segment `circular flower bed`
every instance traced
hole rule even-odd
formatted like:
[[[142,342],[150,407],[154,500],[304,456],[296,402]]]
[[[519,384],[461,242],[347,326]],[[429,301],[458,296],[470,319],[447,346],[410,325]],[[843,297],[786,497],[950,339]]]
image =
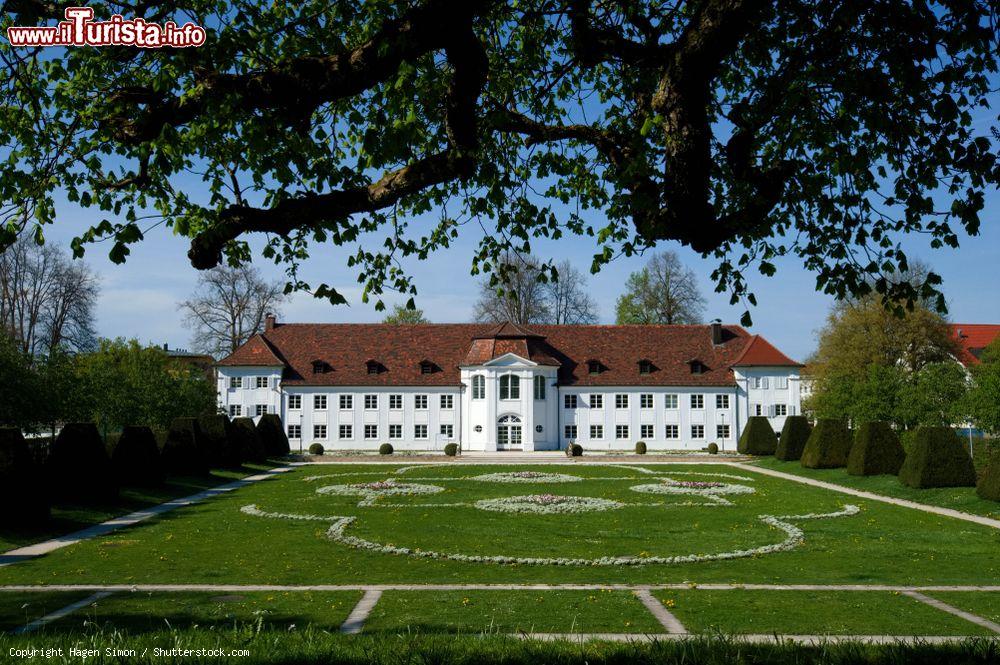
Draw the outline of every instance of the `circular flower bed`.
[[[381,497],[388,496],[423,495],[435,494],[444,491],[444,488],[434,485],[411,483],[401,483],[390,479],[382,481],[325,486],[317,489],[317,493],[325,495],[348,496],[356,496],[364,498],[358,505],[373,505],[374,501]]]
[[[616,501],[594,497],[566,496],[547,494],[537,494],[481,500],[474,504],[476,508],[493,512],[543,514],[564,514],[611,510],[625,507],[623,503]]]
[[[677,481],[670,479],[666,479],[662,482],[632,486],[631,491],[650,494],[693,494],[707,496],[750,494],[755,492],[754,488],[745,485],[705,481]]]
[[[515,472],[510,472],[486,474],[472,477],[471,480],[495,483],[565,483],[582,481],[581,477],[558,473],[546,473],[531,471],[519,471]]]

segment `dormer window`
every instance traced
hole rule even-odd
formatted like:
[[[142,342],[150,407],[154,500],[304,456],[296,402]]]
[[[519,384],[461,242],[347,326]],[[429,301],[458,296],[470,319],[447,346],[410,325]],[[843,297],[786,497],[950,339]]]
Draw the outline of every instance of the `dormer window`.
[[[706,372],[708,368],[700,360],[694,359],[688,362],[690,369],[691,374],[702,374]]]
[[[587,360],[588,370],[589,374],[593,375],[602,373],[606,368],[600,361],[595,359]]]
[[[381,373],[384,369],[382,364],[375,360],[369,360],[366,362],[367,374],[372,375],[376,375]]]
[[[643,359],[638,362],[639,374],[642,375],[646,375],[650,374],[654,371],[655,367],[651,361],[647,359]]]
[[[312,368],[313,374],[322,374],[328,372],[330,368],[329,364],[322,360],[317,359],[312,361]]]
[[[431,361],[427,360],[423,360],[420,364],[420,368],[421,374],[431,374],[438,371],[438,366]]]

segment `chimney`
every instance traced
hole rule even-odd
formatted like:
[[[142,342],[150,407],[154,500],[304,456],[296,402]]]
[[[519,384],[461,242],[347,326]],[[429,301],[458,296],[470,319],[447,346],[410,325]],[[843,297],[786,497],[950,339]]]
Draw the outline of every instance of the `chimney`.
[[[275,328],[276,324],[276,316],[272,313],[268,313],[265,318],[265,332],[271,331]]]
[[[712,321],[710,325],[711,331],[712,341],[713,345],[721,345],[723,341],[722,338],[722,325],[720,320],[718,319]]]
[[[169,350],[168,348],[168,344],[166,343],[164,343],[163,346],[163,351],[165,352]]]

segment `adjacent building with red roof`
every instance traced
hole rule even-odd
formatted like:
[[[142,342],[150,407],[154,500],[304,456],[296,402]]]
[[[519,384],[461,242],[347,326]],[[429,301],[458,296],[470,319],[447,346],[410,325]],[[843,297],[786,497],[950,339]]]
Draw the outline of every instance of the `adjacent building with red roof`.
[[[981,362],[980,358],[984,349],[1000,336],[1000,324],[951,324],[952,335],[959,345],[960,351],[957,359],[963,365],[967,367]]]
[[[714,442],[723,450],[732,450],[749,415],[766,416],[779,431],[786,416],[799,412],[799,364],[761,337],[734,325],[605,325],[581,326],[494,324],[283,324],[269,316],[266,329],[217,364],[220,405],[233,416],[280,413],[295,450],[319,441],[327,449],[373,449],[387,442],[400,449],[438,449],[453,441],[467,450],[529,450],[562,449],[571,441],[590,449],[631,449],[642,439],[650,449],[702,449]]]

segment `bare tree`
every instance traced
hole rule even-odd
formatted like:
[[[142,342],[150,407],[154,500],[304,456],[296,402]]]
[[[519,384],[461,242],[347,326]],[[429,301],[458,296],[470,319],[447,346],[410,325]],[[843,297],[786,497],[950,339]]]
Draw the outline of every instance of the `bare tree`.
[[[626,292],[619,297],[616,307],[617,324],[687,324],[700,323],[706,302],[698,287],[695,272],[684,266],[673,251],[665,251],[653,256],[644,268],[631,274],[626,283]]]
[[[265,282],[258,269],[248,265],[237,267],[221,266],[201,274],[198,286],[190,299],[179,304],[185,312],[185,326],[193,331],[192,343],[193,349],[219,357],[229,355],[252,336],[263,329],[266,315],[270,313],[279,314],[277,307],[286,300],[281,284]]]
[[[557,324],[592,324],[597,322],[598,318],[596,301],[587,289],[585,277],[568,259],[556,265],[557,279],[548,282],[543,290],[545,294],[550,314],[549,322]]]
[[[495,282],[485,281],[480,285],[480,296],[475,306],[474,317],[475,321],[490,322],[509,321],[520,324],[584,324],[597,322],[596,303],[586,289],[585,277],[568,260],[560,263],[551,270],[537,259],[530,256],[519,256],[508,260],[498,268]]]
[[[0,255],[0,327],[6,331],[23,352],[31,355],[50,354],[56,350],[84,350],[93,347],[95,337],[93,319],[93,311],[99,292],[98,276],[85,263],[72,261],[66,253],[56,246],[36,244],[33,239],[22,237]]]

